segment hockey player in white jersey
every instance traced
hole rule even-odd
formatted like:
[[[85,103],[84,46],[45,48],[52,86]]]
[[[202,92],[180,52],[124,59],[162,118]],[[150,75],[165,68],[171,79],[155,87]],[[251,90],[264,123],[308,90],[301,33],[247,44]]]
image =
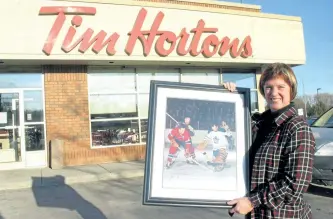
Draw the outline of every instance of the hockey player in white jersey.
[[[227,133],[219,130],[219,125],[214,123],[213,125],[212,123],[211,129],[212,131],[208,133],[205,137],[203,142],[199,145],[204,145],[204,147],[211,143],[213,147],[213,157],[211,161],[207,161],[207,164],[213,166],[215,171],[222,171],[226,162],[226,159],[228,154],[227,149],[229,145],[227,138]]]

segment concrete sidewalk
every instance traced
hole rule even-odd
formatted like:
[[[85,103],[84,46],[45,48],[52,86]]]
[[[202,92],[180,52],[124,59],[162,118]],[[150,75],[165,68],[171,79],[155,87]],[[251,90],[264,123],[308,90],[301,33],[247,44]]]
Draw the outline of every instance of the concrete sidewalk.
[[[90,165],[85,166],[67,167],[55,170],[49,168],[29,169],[12,170],[4,171],[0,171],[0,191],[3,190],[17,189],[46,186],[53,186],[57,185],[79,183],[92,182],[104,180],[111,180],[125,178],[142,177],[144,174],[144,161],[135,161],[131,162],[107,163],[106,164]]]

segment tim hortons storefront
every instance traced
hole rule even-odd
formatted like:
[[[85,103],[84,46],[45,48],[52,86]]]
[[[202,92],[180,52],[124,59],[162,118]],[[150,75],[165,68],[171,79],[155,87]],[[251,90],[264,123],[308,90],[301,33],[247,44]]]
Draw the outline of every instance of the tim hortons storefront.
[[[0,169],[26,168],[47,166],[50,159],[49,146],[61,148],[57,152],[65,166],[143,159],[145,155],[145,146],[148,112],[149,83],[151,79],[184,82],[204,83],[217,85],[224,81],[235,81],[239,87],[251,87],[251,111],[264,111],[264,99],[258,94],[257,87],[261,69],[267,63],[284,62],[294,66],[305,64],[305,50],[301,18],[260,13],[260,6],[210,1],[150,1],[112,0],[88,1],[5,0],[2,4],[0,46]]]

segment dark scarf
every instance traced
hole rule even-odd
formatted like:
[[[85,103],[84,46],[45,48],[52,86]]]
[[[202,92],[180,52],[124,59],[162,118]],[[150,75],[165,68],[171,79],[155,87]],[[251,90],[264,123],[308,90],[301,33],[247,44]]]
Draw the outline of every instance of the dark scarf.
[[[252,170],[256,153],[266,138],[266,137],[272,130],[275,124],[274,120],[283,113],[295,105],[292,103],[274,112],[270,110],[265,111],[262,115],[262,120],[264,121],[260,124],[259,129],[253,142],[249,150],[249,166],[250,180],[252,176]]]

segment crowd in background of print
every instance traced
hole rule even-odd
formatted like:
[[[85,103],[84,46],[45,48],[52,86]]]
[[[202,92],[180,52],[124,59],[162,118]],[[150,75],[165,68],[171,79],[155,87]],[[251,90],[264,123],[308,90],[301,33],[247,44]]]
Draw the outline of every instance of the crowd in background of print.
[[[234,103],[221,102],[198,100],[196,100],[169,98],[167,104],[167,113],[178,121],[183,121],[186,116],[189,116],[191,119],[191,125],[197,130],[206,130],[210,129],[212,122],[216,122],[221,123],[223,120],[227,123],[231,131],[235,131],[235,107]],[[176,122],[169,117],[167,117],[166,124],[166,128],[172,128],[176,126]]]

